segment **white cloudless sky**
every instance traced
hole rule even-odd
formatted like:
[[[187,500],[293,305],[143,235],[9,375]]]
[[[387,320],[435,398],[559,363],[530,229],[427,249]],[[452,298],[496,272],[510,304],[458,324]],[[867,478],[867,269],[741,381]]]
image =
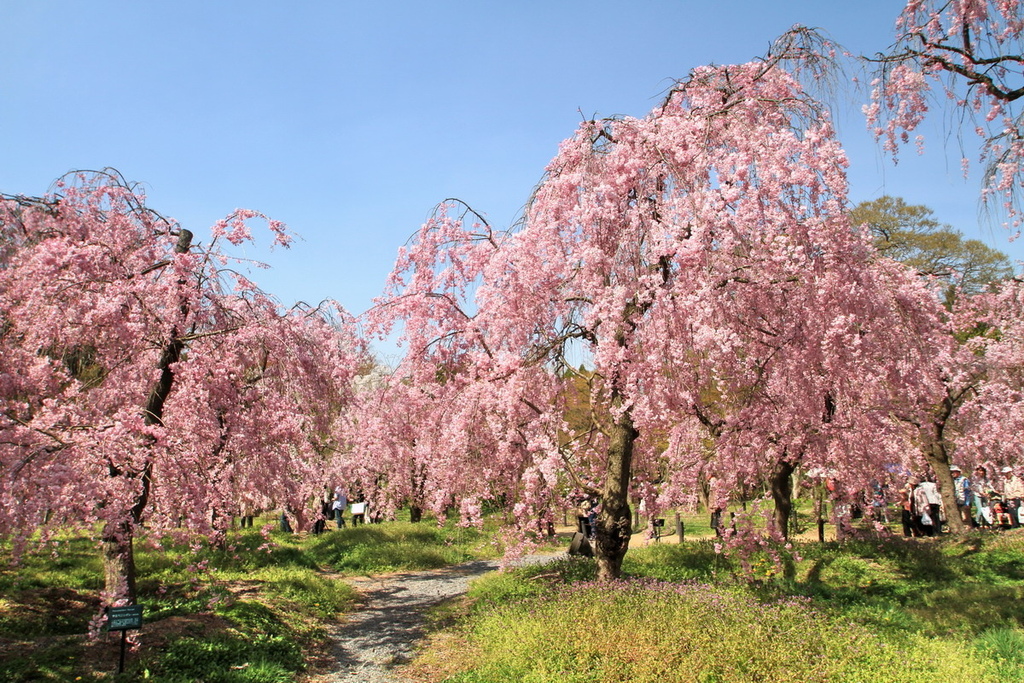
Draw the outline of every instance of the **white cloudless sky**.
[[[0,48],[0,192],[41,195],[67,170],[113,167],[146,190],[150,206],[206,238],[208,225],[239,207],[253,208],[288,224],[302,238],[289,250],[267,251],[268,236],[242,254],[271,264],[253,278],[285,304],[334,298],[356,315],[366,310],[381,289],[397,251],[442,199],[458,196],[502,228],[514,220],[562,139],[571,135],[582,117],[646,114],[674,82],[698,65],[740,63],[765,53],[772,40],[796,23],[820,28],[855,54],[872,54],[888,47],[900,0],[703,0],[566,1],[562,0],[391,2],[222,0],[0,0],[4,28]],[[833,113],[851,160],[851,203],[890,194],[933,208],[937,218],[1020,259],[1024,246],[1008,242],[1006,233],[978,217],[978,178],[962,179],[956,142],[945,145],[941,118],[928,132],[928,151],[921,158],[908,148],[894,167],[866,132],[860,110],[864,94],[852,92]]]

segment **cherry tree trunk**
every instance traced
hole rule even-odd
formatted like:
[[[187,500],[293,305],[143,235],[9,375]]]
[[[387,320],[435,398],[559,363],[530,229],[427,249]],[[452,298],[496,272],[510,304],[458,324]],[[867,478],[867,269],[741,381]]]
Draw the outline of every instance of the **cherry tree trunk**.
[[[124,599],[130,604],[135,604],[137,595],[136,574],[133,546],[133,531],[131,522],[110,522],[106,524],[102,533],[102,544],[105,591],[110,599]]]
[[[631,511],[628,501],[628,489],[632,474],[631,470],[634,444],[639,434],[633,423],[627,410],[612,427],[608,453],[605,482],[601,495],[601,508],[597,516],[595,526],[595,545],[594,552],[598,569],[597,580],[610,580],[619,578],[623,559],[627,551],[632,531]]]
[[[414,465],[411,480],[410,522],[417,523],[422,520],[423,508],[421,504],[424,499],[424,490],[427,478],[426,471],[426,466],[423,464]]]
[[[941,426],[936,425],[936,433],[930,441],[924,448],[924,455],[935,474],[935,480],[939,487],[941,497],[946,516],[946,522],[952,534],[964,534],[966,530],[956,504],[954,481],[950,471],[949,455],[944,440],[941,435]]]
[[[127,519],[107,523],[102,536],[105,589],[108,595],[126,598],[131,605],[136,603],[136,572],[133,548],[134,530],[141,520],[148,502],[152,480],[152,464],[150,461],[141,472],[126,472],[111,466],[111,477],[139,478],[141,488],[134,500]],[[169,396],[175,379],[172,368],[181,358],[185,346],[179,336],[179,332],[175,327],[166,341],[156,365],[161,374],[151,388],[143,411],[144,423],[148,426],[163,425],[164,404]],[[174,253],[188,253],[193,235],[190,231],[182,229],[174,249]],[[179,309],[183,321],[188,313],[188,307],[183,298]],[[145,449],[152,445],[151,441],[141,446]],[[179,280],[180,286],[185,284],[184,280]]]
[[[783,461],[779,463],[771,479],[771,492],[775,504],[774,515],[774,521],[779,531],[785,539],[789,539],[789,525],[792,512],[792,475],[795,468],[791,463]]]
[[[965,394],[963,391],[955,396],[947,387],[947,394],[934,415],[931,423],[922,429],[923,444],[922,449],[925,459],[931,467],[935,475],[935,481],[938,485],[950,532],[954,534],[963,534],[966,530],[960,516],[956,503],[955,488],[950,470],[950,461],[945,432],[947,422],[960,406]]]

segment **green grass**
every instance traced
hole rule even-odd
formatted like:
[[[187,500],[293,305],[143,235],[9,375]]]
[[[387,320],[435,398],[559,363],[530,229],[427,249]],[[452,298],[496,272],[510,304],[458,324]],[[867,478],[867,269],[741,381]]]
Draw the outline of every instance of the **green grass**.
[[[242,683],[292,681],[306,668],[309,658],[324,654],[328,647],[326,626],[352,608],[357,595],[339,576],[434,568],[465,560],[500,555],[500,549],[491,542],[493,528],[483,531],[424,523],[396,522],[329,531],[319,536],[272,533],[270,543],[256,530],[233,530],[220,546],[140,539],[136,542],[139,600],[145,611],[141,650],[129,654],[124,680],[191,681]],[[29,549],[17,566],[9,565],[10,546],[0,543],[0,680],[7,682],[40,681],[115,680],[120,635],[104,633],[97,642],[86,637],[90,619],[98,613],[103,574],[97,546],[92,540],[68,532],[57,543]]]
[[[198,637],[186,636],[175,639],[160,656],[139,664],[136,668],[148,672],[153,679],[170,682],[202,680],[211,683],[273,683],[293,680],[295,672],[304,669],[304,655],[300,642],[290,634],[295,622],[281,617],[281,611],[259,601],[233,601],[215,610],[215,614],[223,618],[232,627]]]
[[[471,670],[451,676],[451,681],[632,681],[764,681],[801,683],[835,681],[927,680],[931,675],[940,680],[966,681],[982,666],[982,658],[959,652],[954,643],[935,643],[919,637],[897,643],[884,640],[863,626],[828,617],[799,601],[762,602],[741,592],[694,584],[649,584],[628,582],[612,586],[587,584],[495,608],[474,621],[470,642],[486,642],[486,647],[474,652]]]
[[[394,522],[381,525],[363,525],[352,529],[327,533],[310,541],[308,552],[318,562],[340,572],[361,574],[436,568],[483,557],[495,557],[501,554],[499,547],[491,543],[491,532],[451,525],[441,527],[429,522],[414,523]]]
[[[786,681],[968,681],[982,683],[1024,679],[1024,531],[918,541],[897,538],[797,544],[801,558],[779,571],[767,557],[753,556],[749,572],[715,551],[713,541],[666,542],[631,550],[624,563],[625,581],[612,586],[596,584],[593,561],[577,558],[488,575],[474,583],[467,598],[438,608],[433,624],[443,630],[412,666],[422,679],[458,683],[517,681],[626,682],[634,683]],[[325,649],[327,625],[351,608],[355,595],[337,576],[424,569],[500,554],[492,526],[483,531],[397,521],[311,536],[273,533],[270,544],[255,530],[233,531],[221,546],[138,542],[140,601],[146,609],[142,649],[129,655],[125,680],[255,682],[295,681]],[[117,636],[90,641],[83,636],[98,607],[101,570],[95,543],[70,535],[25,556],[20,566],[0,566],[0,681],[116,681]]]
[[[490,575],[474,582],[461,621],[433,643],[412,667],[422,678],[453,683],[499,683],[504,681],[604,683],[618,681],[636,683],[790,681],[969,681],[981,683],[1024,679],[1024,574],[1024,532],[1004,534],[979,534],[936,541],[906,541],[900,538],[797,544],[801,559],[781,573],[765,558],[753,558],[754,574],[741,572],[708,541],[655,545],[630,551],[624,564],[625,581],[610,586],[594,583],[593,562],[578,560]]]

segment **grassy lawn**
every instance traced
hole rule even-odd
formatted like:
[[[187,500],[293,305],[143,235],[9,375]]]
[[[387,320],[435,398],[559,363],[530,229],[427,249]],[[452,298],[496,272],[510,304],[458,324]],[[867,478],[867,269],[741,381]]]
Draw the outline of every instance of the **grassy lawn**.
[[[837,542],[797,541],[798,556],[777,567],[765,557],[751,557],[749,571],[718,552],[702,514],[686,518],[686,543],[670,536],[655,544],[638,533],[624,566],[626,578],[612,586],[595,584],[593,562],[579,558],[489,575],[474,583],[470,595],[442,606],[434,614],[436,633],[406,673],[417,680],[462,683],[533,681],[699,683],[937,681],[982,683],[1024,680],[1024,530],[912,541],[889,537]],[[73,535],[28,553],[17,566],[4,562],[0,571],[0,681],[192,681],[246,683],[295,681],[330,666],[328,628],[352,608],[355,594],[339,577],[431,568],[499,554],[494,525],[482,531],[401,521],[310,536],[233,530],[222,548],[141,540],[137,545],[140,597],[145,613],[140,648],[129,653],[125,675],[115,676],[120,636],[104,634],[96,641],[84,635],[98,610],[102,572],[95,543]]]
[[[469,599],[443,613],[449,627],[436,635],[409,673],[418,680],[456,683],[542,682],[719,683],[840,681],[853,683],[937,681],[982,683],[1024,680],[1024,530],[918,541],[893,538],[823,543],[798,541],[798,558],[778,571],[766,557],[754,559],[749,573],[715,551],[713,540],[652,544],[629,552],[624,567],[627,578],[613,585],[595,584],[593,562],[581,558],[484,577],[473,585]]]
[[[293,681],[303,672],[326,662],[328,647],[327,626],[351,608],[356,595],[340,576],[430,568],[498,554],[489,532],[424,523],[397,522],[328,531],[320,536],[271,533],[269,541],[256,530],[233,530],[221,548],[139,540],[136,547],[140,600],[145,610],[140,649],[127,656],[125,675],[116,676],[121,635],[103,633],[97,641],[86,636],[90,620],[97,615],[103,574],[96,543],[78,536],[68,536],[54,544],[28,552],[17,566],[9,563],[10,547],[0,544],[0,552],[6,559],[0,567],[0,678],[3,682],[124,680],[191,681],[245,683]]]

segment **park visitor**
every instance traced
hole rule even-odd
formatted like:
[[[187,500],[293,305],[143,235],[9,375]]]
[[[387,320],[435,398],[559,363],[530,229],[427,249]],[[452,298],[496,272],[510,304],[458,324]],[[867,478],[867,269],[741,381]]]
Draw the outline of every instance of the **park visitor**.
[[[344,513],[348,503],[347,497],[341,485],[334,489],[334,499],[332,503],[333,513],[337,528],[340,529],[345,526]]]
[[[992,525],[992,517],[990,503],[990,499],[993,492],[993,487],[987,475],[987,471],[984,466],[978,465],[974,471],[974,476],[972,480],[972,489],[974,493],[974,527],[987,527]]]
[[[914,487],[912,495],[912,505],[914,520],[917,527],[921,535],[929,537],[935,536],[938,520],[932,517],[932,510],[929,497],[929,493],[925,484],[928,483],[922,480]]]
[[[365,517],[367,505],[365,501],[353,502],[351,508],[352,523],[353,527],[357,526],[360,524],[365,524]]]
[[[327,521],[330,517],[332,513],[331,505],[330,488],[328,486],[320,498],[320,515],[314,520],[313,531],[314,535],[319,535],[325,531],[327,527]]]
[[[1008,511],[1006,504],[1000,499],[995,499],[992,503],[991,507],[992,509],[993,525],[997,528],[1005,530],[1012,528],[1012,518]]]
[[[1004,493],[1004,503],[1011,518],[1013,528],[1020,528],[1020,507],[1021,503],[1024,498],[1024,483],[1018,475],[1014,473],[1012,467],[1003,467],[1001,470],[1004,476],[1003,495]]]
[[[905,487],[901,488],[899,492],[899,503],[903,533],[905,537],[917,536],[918,534],[913,522],[912,484],[908,483]]]
[[[962,521],[965,526],[972,526],[972,515],[971,510],[973,502],[973,497],[970,479],[963,475],[959,466],[953,464],[950,468],[950,472],[953,478],[954,488],[954,498],[956,503],[957,511]]]
[[[933,477],[928,476],[920,483],[920,487],[923,491],[929,509],[928,512],[933,524],[933,535],[938,535],[941,531],[943,516],[941,495]]]

